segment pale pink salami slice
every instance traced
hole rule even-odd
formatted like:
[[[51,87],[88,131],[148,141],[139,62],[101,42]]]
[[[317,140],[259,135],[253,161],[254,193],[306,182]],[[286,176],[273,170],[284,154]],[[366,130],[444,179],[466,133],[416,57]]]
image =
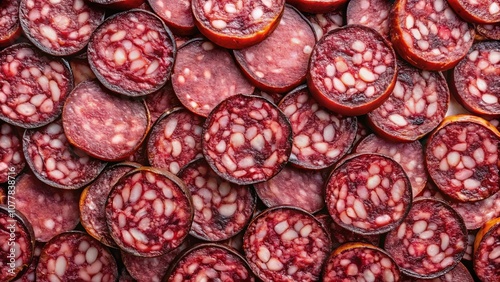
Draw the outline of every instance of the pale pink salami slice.
[[[340,27],[344,26],[344,17],[345,11],[341,10],[331,12],[322,14],[306,14],[306,16],[311,23],[315,32],[317,40],[321,38],[330,31]]]
[[[373,28],[386,38],[389,38],[390,25],[389,20],[389,16],[391,8],[391,1],[383,0],[352,0],[348,3],[346,14],[347,24],[359,24],[367,26]]]
[[[22,150],[22,141],[19,133],[17,128],[11,125],[6,123],[0,122],[0,183],[5,183],[9,181],[14,179],[17,175],[21,173],[26,163]]]
[[[150,115],[150,124],[153,125],[156,121],[163,113],[176,107],[181,106],[181,104],[176,95],[170,83],[166,83],[168,84],[156,92],[145,97],[145,102],[149,111]]]
[[[473,263],[474,271],[481,281],[500,281],[500,259],[499,261],[500,253],[500,218],[496,218],[489,221],[478,231],[474,244],[474,254]]]
[[[191,7],[191,0],[148,0],[147,2],[149,3],[153,11],[159,16],[174,33],[181,35],[188,35],[192,34],[196,32],[196,28],[194,22],[193,13]]]
[[[0,3],[0,46],[6,46],[10,44],[15,41],[17,37],[21,34],[21,29],[19,21],[19,6],[20,0],[5,0]]]
[[[460,17],[465,20],[472,23],[485,24],[489,24],[496,23],[500,22],[500,3],[496,0],[481,0],[477,1],[463,0],[448,0],[447,2]]]

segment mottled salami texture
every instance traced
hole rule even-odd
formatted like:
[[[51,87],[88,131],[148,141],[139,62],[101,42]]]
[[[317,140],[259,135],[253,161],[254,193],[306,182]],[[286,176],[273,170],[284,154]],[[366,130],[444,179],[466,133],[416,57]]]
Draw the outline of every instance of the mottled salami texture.
[[[499,259],[500,255],[500,218],[496,218],[489,221],[478,231],[474,244],[474,254],[473,261],[474,271],[481,281],[489,282],[490,281],[500,281],[500,263]]]
[[[72,58],[69,62],[70,65],[73,73],[74,84],[77,85],[83,81],[92,80],[96,78],[95,75],[91,69],[87,59]]]
[[[15,41],[15,40],[21,33],[21,28],[19,22],[19,6],[20,0],[5,0],[0,3],[0,46],[7,46]]]
[[[330,31],[340,27],[344,25],[344,14],[345,14],[343,10],[335,11],[323,14],[306,14],[307,19],[311,22],[316,35],[316,38],[319,39],[321,38]]]
[[[35,242],[35,245],[33,253],[33,258],[27,270],[19,279],[13,281],[16,282],[36,282],[36,268],[38,264],[40,254],[42,249],[45,243]]]
[[[148,0],[147,2],[149,3],[153,11],[159,16],[174,33],[181,35],[188,35],[192,34],[196,32],[196,28],[194,22],[193,13],[191,7],[191,0]]]
[[[315,215],[315,216],[319,222],[323,225],[328,234],[330,235],[333,249],[337,248],[342,244],[350,242],[363,242],[371,244],[375,246],[379,245],[381,237],[380,235],[363,235],[353,232],[342,227],[334,222],[329,214],[319,213]]]
[[[390,25],[389,20],[389,16],[391,8],[391,1],[383,0],[352,0],[348,3],[346,14],[347,24],[359,24],[367,26],[373,28],[386,38],[389,38]]]
[[[312,13],[320,13],[331,12],[335,10],[340,9],[348,0],[286,0],[286,2],[294,6],[299,10],[303,12]]]
[[[176,107],[181,106],[181,104],[176,95],[170,83],[167,83],[163,88],[152,94],[148,95],[144,99],[150,114],[150,124],[153,125],[156,121],[163,113]]]
[[[490,39],[496,40],[500,40],[500,23],[495,23],[497,24],[479,25],[477,25],[476,28],[477,33],[486,37]]]
[[[4,183],[8,181],[9,177],[15,177],[24,169],[26,162],[22,150],[21,138],[19,136],[17,128],[11,125],[6,123],[0,122],[0,183]]]
[[[500,22],[500,3],[496,0],[482,0],[478,1],[462,0],[448,0],[447,2],[460,17],[465,20],[472,23],[485,24],[489,24],[496,23]]]

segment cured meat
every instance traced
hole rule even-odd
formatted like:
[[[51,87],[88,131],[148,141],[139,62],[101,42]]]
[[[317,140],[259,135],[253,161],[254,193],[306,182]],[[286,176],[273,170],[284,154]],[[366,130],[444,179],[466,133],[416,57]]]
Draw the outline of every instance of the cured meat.
[[[239,70],[234,60],[228,50],[216,46],[211,42],[201,39],[195,39],[184,44],[179,50],[173,72],[172,77],[172,82],[174,91],[181,102],[186,108],[196,114],[206,117],[215,106],[225,99],[240,93],[247,94],[253,93],[254,87],[245,78]]]
[[[303,12],[312,13],[320,13],[329,12],[337,10],[343,6],[349,0],[286,0],[286,2],[294,6],[299,10]]]
[[[133,8],[142,7],[145,2],[145,0],[85,0],[87,1],[106,8],[116,9],[121,10],[125,10]]]
[[[473,1],[461,0],[447,0],[452,9],[463,19],[471,23],[486,24],[496,23],[500,22],[500,3],[496,0],[485,0],[477,2]]]
[[[6,123],[0,122],[0,183],[5,183],[9,181],[7,180],[12,180],[22,171],[25,166],[26,162],[23,155],[21,140],[17,128],[11,125]]]
[[[73,87],[73,82],[71,70],[67,62],[63,59],[46,56],[29,44],[25,43],[19,43],[0,51],[0,101],[2,105],[0,107],[0,119],[8,123],[24,128],[33,128],[42,126],[51,122],[57,118],[61,112],[63,104]]]
[[[172,282],[195,281],[230,281],[253,282],[255,279],[244,258],[235,251],[225,246],[214,244],[206,244],[197,245],[190,249],[184,252],[182,256],[177,259],[170,269],[165,281]]]
[[[6,46],[14,42],[17,37],[21,34],[21,28],[19,22],[19,6],[20,0],[5,0],[0,3],[0,46]]]
[[[120,274],[120,276],[118,280],[118,282],[136,282],[136,280],[130,276],[130,275],[126,269],[127,268],[123,268]]]
[[[87,53],[90,66],[98,79],[106,88],[123,95],[135,97],[150,94],[162,88],[168,80],[173,66],[176,53],[176,48],[173,36],[170,31],[158,17],[152,13],[144,10],[132,10],[116,14],[106,19],[92,35],[88,45]]]
[[[64,133],[61,120],[57,120],[41,128],[26,130],[23,137],[23,151],[28,164],[38,179],[47,184],[53,187],[64,189],[78,189],[90,183],[99,175],[106,165],[105,162],[92,158],[80,150],[71,147]]]
[[[429,137],[426,152],[426,164],[430,176],[440,191],[450,197],[459,201],[477,201],[487,198],[500,191],[498,157],[498,147],[500,143],[500,133],[484,119],[468,115],[448,116],[436,131]]]
[[[476,30],[479,34],[484,36],[490,39],[496,40],[500,40],[500,23],[496,23],[498,24],[478,25],[476,26]]]
[[[463,258],[462,259],[466,261],[472,261],[473,253],[474,243],[476,236],[476,234],[478,230],[468,230],[468,239],[466,251]]]
[[[355,139],[357,128],[357,117],[344,117],[332,112],[325,108],[311,96],[305,84],[288,94],[279,102],[279,107],[290,121],[293,133],[293,145],[290,161],[294,166],[310,169],[322,169],[333,165],[349,151]]]
[[[441,201],[427,198],[422,198],[414,201],[413,205],[408,215],[400,226],[388,233],[385,242],[385,249],[395,260],[404,274],[417,278],[430,279],[438,277],[448,272],[456,266],[465,253],[467,241],[467,231],[461,217],[448,205]]]
[[[147,142],[147,155],[149,162],[152,166],[165,169],[176,174],[186,165],[193,160],[202,156],[201,141],[202,128],[204,119],[182,108],[176,108],[167,112],[160,117],[151,130]]]
[[[118,277],[118,269],[114,258],[107,248],[86,233],[80,232],[66,232],[52,238],[43,248],[39,260],[36,272],[36,280],[41,282],[50,281],[95,281],[110,282],[115,281]]]
[[[400,281],[401,274],[398,266],[392,257],[383,250],[377,247],[364,243],[348,243],[337,248],[330,256],[325,265],[322,281],[328,282],[341,281]]]
[[[91,35],[94,31],[104,20],[105,15],[104,10],[89,5],[83,0],[52,0],[48,1],[20,0],[20,23],[26,37],[36,46],[44,52],[56,56],[65,56],[74,54],[84,49],[90,39]]]
[[[412,278],[406,277],[408,278],[401,280],[404,282],[430,282],[428,281],[437,282],[458,282],[456,281],[465,282],[473,282],[475,281],[466,266],[465,267],[462,263],[458,263],[458,265],[454,268],[445,274],[431,280],[427,279],[420,279]]]
[[[481,281],[489,282],[490,281],[500,281],[500,262],[498,258],[500,257],[500,218],[496,218],[489,221],[478,231],[474,244],[474,254],[473,263],[474,271]]]
[[[221,0],[192,0],[192,8],[195,24],[201,33],[211,41],[220,46],[231,49],[239,49],[248,47],[257,44],[266,38],[276,28],[283,13],[285,0],[278,0],[272,1],[266,0],[260,1],[252,0],[235,3]]]
[[[27,270],[19,279],[13,281],[16,282],[35,282],[36,280],[36,268],[38,264],[40,254],[44,244],[45,243],[35,242],[35,245],[33,253],[33,257],[29,266]]]
[[[326,206],[335,223],[346,229],[364,235],[382,234],[394,229],[403,221],[411,206],[412,200],[412,188],[409,180],[402,166],[392,159],[384,155],[365,153],[350,156],[341,162],[332,172],[326,184]]]
[[[88,80],[92,80],[96,78],[95,75],[91,69],[87,59],[72,58],[69,62],[70,65],[73,73],[74,84],[77,85],[82,82]]]
[[[340,27],[344,25],[344,14],[345,14],[343,10],[335,11],[323,14],[307,14],[306,17],[311,23],[315,32],[317,40],[321,38],[330,31]]]
[[[150,114],[150,124],[153,125],[156,121],[163,113],[176,107],[181,105],[181,104],[176,95],[170,83],[169,83],[161,89],[156,92],[145,97],[145,102]]]
[[[94,182],[85,188],[82,192],[79,203],[80,218],[80,222],[87,232],[90,235],[105,245],[112,247],[116,247],[116,245],[109,233],[108,225],[106,221],[105,206],[107,198],[112,188],[123,175],[135,168],[139,167],[139,164],[127,162],[115,164],[105,169]]]
[[[329,214],[319,213],[315,215],[315,216],[329,234],[332,242],[333,249],[335,249],[342,244],[350,242],[363,242],[378,246],[380,242],[380,235],[362,235],[348,230],[342,227],[334,222]]]
[[[422,71],[404,63],[400,62],[398,66],[399,67],[398,78],[396,85],[392,93],[386,101],[378,108],[367,114],[368,122],[374,131],[388,139],[404,142],[409,142],[420,139],[437,127],[444,118],[448,108],[450,97],[450,93],[445,78],[441,73],[437,72]]]
[[[369,127],[365,125],[362,121],[359,120],[362,118],[358,118],[357,127],[357,131],[355,139],[353,145],[354,143],[353,147],[356,148],[357,144],[359,144],[359,142],[372,133]],[[354,148],[351,148],[351,152],[352,150]]]
[[[1,186],[0,187],[0,204],[5,204],[7,201],[7,191],[5,187]]]
[[[391,15],[391,40],[397,53],[407,61],[416,67],[427,70],[441,71],[449,69],[453,67],[465,56],[472,45],[475,32],[469,25],[458,17],[448,5],[448,1],[440,0],[436,1],[426,0],[422,1],[418,0],[399,0],[394,3]]]
[[[259,43],[250,47],[234,51],[234,55],[238,64],[242,68],[243,72],[254,85],[265,91],[283,93],[291,90],[305,81],[310,56],[316,41],[315,34],[312,27],[305,17],[299,12],[290,6],[286,6],[282,17],[277,27],[266,39]]]
[[[134,153],[127,158],[126,161],[140,163],[138,164],[145,165],[149,165],[149,164],[146,153],[146,142],[143,141],[143,142],[140,147],[135,150]]]
[[[347,24],[359,24],[370,27],[377,31],[386,38],[389,38],[390,25],[389,20],[389,16],[392,4],[391,1],[383,0],[352,0],[348,3],[346,14]]]
[[[66,101],[62,115],[64,131],[69,142],[74,146],[94,157],[102,160],[111,161],[121,160],[132,154],[141,144],[147,133],[149,122],[149,114],[143,100],[133,100],[113,95],[96,81],[85,81],[76,86]]]
[[[191,0],[147,0],[152,9],[166,24],[174,33],[181,35],[188,35],[192,34],[196,32],[196,28],[194,22],[193,13],[191,7]]]
[[[190,191],[194,209],[194,218],[190,233],[193,236],[208,241],[218,241],[225,240],[235,235],[244,229],[252,217],[256,204],[256,198],[250,186],[241,186],[226,181],[222,179],[214,172],[203,157],[187,165],[178,175],[184,182]]]
[[[137,256],[152,257],[163,255],[180,246],[187,236],[192,223],[193,211],[189,192],[182,181],[172,174],[152,167],[140,167],[126,174],[114,185],[108,197],[105,208],[106,218],[109,228],[111,237],[122,250]]]
[[[15,188],[16,194],[16,209],[25,215],[33,227],[36,240],[42,242],[46,242],[54,236],[63,232],[69,231],[75,228],[79,221],[79,215],[78,202],[81,192],[78,190],[66,190],[54,188],[43,183],[37,179],[34,175],[25,173],[19,176],[16,180]]]
[[[269,92],[265,92],[258,89],[255,89],[253,95],[261,96],[265,98],[271,102],[277,105],[278,105],[280,101],[283,97],[284,95],[283,93]]]
[[[397,143],[389,142],[373,134],[371,134],[362,140],[356,147],[355,152],[360,153],[379,153],[390,157],[400,164],[407,175],[410,181],[412,189],[412,194],[414,198],[425,188],[428,178],[425,165],[424,151],[420,142],[416,141],[409,143]]]
[[[243,246],[247,260],[254,274],[264,282],[295,281],[318,281],[323,263],[327,258],[332,245],[328,234],[320,223],[310,214],[303,210],[290,207],[274,207],[266,210],[253,219],[245,233]]]
[[[496,41],[491,41],[487,42],[480,42],[473,45],[468,54],[454,69],[451,77],[450,88],[463,106],[470,111],[479,115],[494,117],[500,117],[500,106],[499,102],[500,94],[500,82],[498,78],[500,74],[500,42]]]
[[[224,179],[241,185],[252,184],[265,181],[276,175],[285,165],[289,158],[292,147],[292,132],[290,123],[284,114],[273,104],[264,98],[257,96],[244,95],[240,94],[229,98],[217,105],[205,122],[202,137],[202,148],[204,156],[213,170]]]
[[[26,272],[31,263],[34,253],[35,237],[31,225],[25,217],[20,212],[15,209],[15,202],[9,200],[7,205],[0,205],[0,271],[0,281],[8,282],[14,280],[22,275]]]
[[[372,29],[361,25],[349,25],[332,31],[319,40],[314,49],[310,60],[308,76],[308,85],[311,92],[318,101],[326,107],[333,111],[343,115],[349,116],[366,114],[379,106],[388,98],[394,87],[396,80],[396,59],[394,51],[389,43],[379,33]]]
[[[226,240],[219,242],[220,244],[228,246],[236,250],[240,253],[243,253],[243,242],[244,230],[234,236]]]

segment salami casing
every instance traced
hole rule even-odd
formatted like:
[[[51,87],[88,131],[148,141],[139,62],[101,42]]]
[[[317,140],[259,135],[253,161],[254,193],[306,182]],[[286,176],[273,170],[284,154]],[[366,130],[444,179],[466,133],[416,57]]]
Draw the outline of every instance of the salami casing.
[[[481,281],[487,282],[491,282],[500,280],[500,263],[498,258],[500,257],[500,218],[494,218],[489,221],[477,232],[474,244],[474,255],[473,259],[474,271]]]
[[[454,11],[462,18],[467,21],[472,23],[485,24],[489,24],[496,23],[500,22],[500,3],[495,0],[486,0],[478,2],[467,0],[449,0],[447,1]]]

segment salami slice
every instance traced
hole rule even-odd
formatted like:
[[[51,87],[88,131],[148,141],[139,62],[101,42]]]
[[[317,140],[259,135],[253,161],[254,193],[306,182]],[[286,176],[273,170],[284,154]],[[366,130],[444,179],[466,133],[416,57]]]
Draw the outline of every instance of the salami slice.
[[[54,237],[46,244],[42,250],[36,272],[36,280],[41,282],[50,281],[95,281],[110,282],[115,281],[118,277],[118,269],[114,258],[107,248],[96,240],[87,234],[82,232],[66,232]]]
[[[250,47],[239,50],[235,50],[234,54],[237,62],[250,81],[260,89],[270,92],[286,93],[305,81],[310,56],[316,41],[315,35],[312,27],[306,18],[299,12],[290,6],[286,6],[282,17],[276,29],[266,39],[259,43]]]
[[[22,171],[25,166],[26,162],[22,150],[22,146],[20,137],[18,133],[18,129],[11,125],[6,123],[0,122],[0,183],[5,183],[17,176]]]
[[[176,108],[171,111],[169,111],[160,117],[153,127],[147,141],[147,154],[149,162],[152,166],[165,169],[176,174],[186,165],[193,160],[202,156],[201,143],[202,128],[204,119],[182,108]]]
[[[194,22],[193,13],[191,7],[191,0],[148,0],[147,2],[149,3],[152,9],[166,24],[174,33],[181,35],[190,35],[196,32],[196,28]]]
[[[35,245],[33,253],[33,258],[27,270],[19,279],[13,281],[16,282],[36,282],[36,268],[38,264],[40,254],[42,249],[45,243],[35,242]]]
[[[430,282],[428,281],[437,282],[458,282],[456,281],[465,282],[473,282],[475,281],[466,266],[465,266],[461,263],[460,262],[457,266],[445,274],[431,280],[427,279],[421,279],[411,278],[407,277],[407,279],[403,279],[402,282]]]
[[[474,244],[474,256],[473,261],[474,271],[481,281],[496,281],[500,280],[500,263],[499,259],[500,255],[500,218],[496,218],[489,221],[478,231]]]
[[[429,137],[426,150],[426,162],[428,173],[441,192],[459,201],[478,201],[489,197],[500,190],[499,182],[498,149],[500,141],[500,133],[484,119],[468,115],[448,116],[436,131]]]
[[[102,7],[121,10],[125,10],[133,8],[138,8],[142,6],[145,2],[145,0],[85,0],[96,5],[102,6]]]
[[[154,124],[159,117],[165,112],[181,105],[181,104],[176,95],[170,83],[169,83],[161,89],[156,92],[145,97],[145,102],[149,111],[150,115],[150,125]]]
[[[370,27],[377,31],[386,38],[389,38],[390,25],[389,21],[389,17],[392,4],[391,1],[383,0],[352,0],[348,3],[346,14],[347,24],[359,24]]]
[[[182,181],[171,173],[150,167],[141,167],[129,172],[114,185],[108,197],[105,208],[106,218],[110,231],[111,236],[120,249],[137,256],[152,257],[159,256],[167,253],[181,245],[187,236],[192,223],[193,211],[189,192]]]
[[[306,17],[311,23],[315,32],[317,39],[320,39],[326,34],[330,31],[340,27],[344,26],[344,14],[345,14],[343,10],[335,11],[323,14],[307,14]]]
[[[490,39],[496,40],[500,40],[500,23],[496,23],[498,24],[477,25],[476,28],[477,33],[478,33]]]
[[[220,0],[192,0],[192,8],[195,24],[203,35],[216,44],[223,47],[231,49],[240,49],[254,45],[265,39],[276,28],[283,13],[285,0],[278,0],[272,1],[268,0],[260,1],[253,0],[245,1],[240,1],[236,3]]]
[[[5,0],[0,3],[0,46],[7,46],[13,42],[21,33],[21,29],[19,21],[19,6],[20,0]]]
[[[379,33],[372,29],[361,25],[349,25],[332,31],[323,37],[316,45],[311,56],[308,75],[308,85],[311,92],[319,102],[332,111],[348,116],[366,114],[379,106],[388,98],[394,87],[396,80],[396,57],[391,45]]]
[[[72,70],[74,82],[75,85],[77,85],[81,82],[89,80],[92,80],[96,78],[95,75],[91,69],[87,59],[73,58],[69,61]]]
[[[133,100],[113,95],[96,81],[87,81],[81,83],[72,91],[65,104],[62,116],[64,131],[69,142],[74,146],[94,157],[102,160],[113,161],[121,160],[132,154],[141,144],[147,133],[149,122],[149,114],[143,100]]]
[[[163,87],[168,80],[173,66],[176,53],[176,48],[173,36],[170,31],[158,16],[144,10],[131,10],[116,14],[106,19],[104,23],[93,33],[88,45],[87,53],[90,66],[101,83],[107,88],[123,95],[136,97],[153,93]]]
[[[217,105],[205,122],[202,137],[202,146],[203,154],[214,171],[225,180],[242,185],[251,184],[265,181],[276,175],[285,165],[289,158],[292,147],[291,141],[292,133],[290,123],[284,114],[273,104],[264,98],[260,97],[240,94],[229,98]]]
[[[337,248],[330,256],[326,262],[322,281],[328,282],[341,281],[400,281],[401,274],[398,266],[392,257],[383,250],[377,247],[364,243],[348,243]]]
[[[343,5],[347,3],[347,0],[286,0],[286,2],[294,6],[299,10],[303,12],[312,13],[318,13],[329,12],[340,9]]]
[[[449,0],[448,3],[457,14],[463,19],[471,23],[486,24],[496,23],[500,22],[500,3],[495,0],[485,0],[477,2],[473,1],[461,0]]]
[[[183,105],[194,113],[206,117],[215,106],[225,99],[240,93],[247,94],[253,93],[254,87],[245,78],[239,70],[234,60],[228,50],[216,46],[212,43],[208,41],[200,39],[195,39],[184,44],[179,50],[173,72],[172,77],[172,82],[175,93]]]
[[[63,59],[46,56],[29,44],[25,43],[21,43],[8,47],[0,52],[0,62],[1,66],[0,71],[0,119],[11,124],[26,128],[40,127],[49,123],[57,118],[61,112],[63,103],[73,87],[73,82],[71,70],[67,62]]]
[[[466,57],[455,67],[451,76],[450,88],[464,107],[470,111],[479,115],[494,117],[500,117],[500,107],[499,103],[500,93],[500,81],[497,79],[500,74],[500,42],[496,41],[491,41],[487,42],[481,42],[474,44]]]

